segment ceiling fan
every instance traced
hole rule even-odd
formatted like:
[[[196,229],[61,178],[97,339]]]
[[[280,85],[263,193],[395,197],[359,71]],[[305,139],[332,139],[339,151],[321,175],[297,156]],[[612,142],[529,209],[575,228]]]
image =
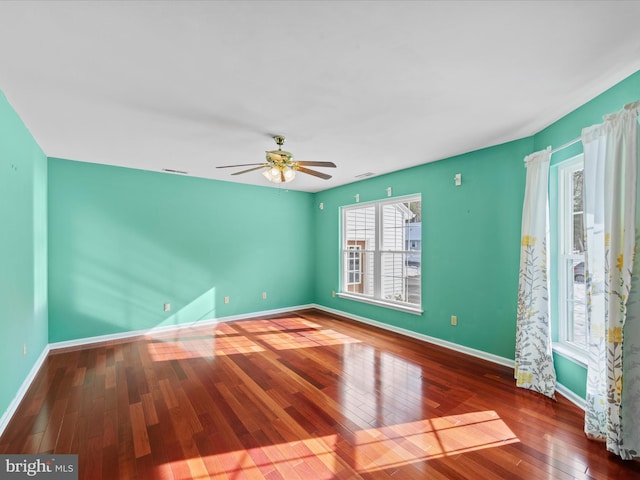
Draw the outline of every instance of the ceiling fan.
[[[259,163],[219,166],[215,168],[229,168],[245,166],[254,166],[256,167],[233,173],[232,175],[238,175],[262,169],[266,170],[262,173],[270,182],[277,183],[286,183],[292,181],[295,177],[296,172],[299,172],[315,176],[326,180],[331,178],[331,175],[307,168],[307,166],[324,167],[330,167],[335,168],[336,166],[333,162],[315,161],[294,161],[292,153],[282,150],[282,146],[286,140],[284,136],[277,135],[273,137],[278,146],[278,150],[266,151],[266,163]]]

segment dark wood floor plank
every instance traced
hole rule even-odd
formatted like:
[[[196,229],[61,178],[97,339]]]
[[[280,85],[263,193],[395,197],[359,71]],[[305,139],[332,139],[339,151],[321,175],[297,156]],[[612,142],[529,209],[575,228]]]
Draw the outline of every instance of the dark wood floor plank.
[[[39,447],[39,452],[44,452],[53,451],[55,446],[58,442],[60,430],[64,417],[64,413],[66,408],[67,400],[66,398],[62,398],[53,402],[53,407],[49,415],[49,421],[42,437],[41,443]]]
[[[150,455],[151,451],[150,448],[149,441],[142,403],[139,402],[129,405],[129,411],[130,415],[135,457],[138,459],[145,456]]]
[[[131,419],[126,385],[127,383],[123,369],[120,369],[119,384],[124,387],[121,395],[119,395],[118,410],[118,439],[117,443],[118,449],[118,468],[120,473],[123,478],[138,478],[136,465],[132,425]]]
[[[85,477],[89,476],[93,479],[98,480],[102,479],[103,466],[104,462],[103,455],[104,450],[102,444],[102,437],[93,437],[88,440],[86,448],[86,454],[85,454],[82,462],[79,467],[79,471],[83,471],[82,476]]]
[[[312,309],[299,312],[194,328],[80,347],[71,347],[50,353],[0,440],[0,453],[78,453],[80,479],[148,479],[184,480],[192,478],[293,480],[298,479],[497,479],[575,479],[640,478],[640,463],[623,461],[606,451],[602,444],[585,439],[582,412],[559,394],[557,402],[515,387],[511,369]]]
[[[120,474],[118,466],[118,448],[116,444],[110,444],[103,448],[102,457],[102,461],[101,470],[103,479],[116,479],[123,478]]]

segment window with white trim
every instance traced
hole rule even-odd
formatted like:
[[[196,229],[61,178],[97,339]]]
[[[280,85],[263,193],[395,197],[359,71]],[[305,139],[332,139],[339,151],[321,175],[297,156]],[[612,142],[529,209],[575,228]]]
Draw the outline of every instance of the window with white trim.
[[[583,180],[584,163],[582,154],[565,162],[558,167],[558,217],[557,242],[558,261],[557,270],[558,300],[558,340],[562,346],[571,350],[578,355],[587,355],[585,259]]]
[[[421,313],[421,195],[413,196],[342,207],[341,223],[342,241],[341,296],[409,311],[416,313]]]

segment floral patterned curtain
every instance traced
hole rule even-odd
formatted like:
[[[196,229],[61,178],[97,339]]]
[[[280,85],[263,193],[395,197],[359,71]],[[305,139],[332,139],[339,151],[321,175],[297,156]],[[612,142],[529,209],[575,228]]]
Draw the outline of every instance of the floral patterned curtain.
[[[516,335],[515,374],[517,386],[535,391],[555,399],[556,377],[552,355],[549,313],[547,238],[548,212],[548,177],[550,157],[550,147],[543,151],[537,152],[524,158],[527,171],[522,220],[521,247]]]
[[[588,436],[606,440],[607,449],[625,459],[637,456],[640,449],[640,433],[637,407],[640,403],[640,316],[638,275],[638,261],[633,261],[640,222],[636,217],[640,212],[637,195],[638,171],[638,112],[640,101],[615,114],[607,116],[603,124],[584,129],[582,135],[584,154],[585,223],[587,246],[586,262],[588,347],[589,351],[586,400],[585,431]]]

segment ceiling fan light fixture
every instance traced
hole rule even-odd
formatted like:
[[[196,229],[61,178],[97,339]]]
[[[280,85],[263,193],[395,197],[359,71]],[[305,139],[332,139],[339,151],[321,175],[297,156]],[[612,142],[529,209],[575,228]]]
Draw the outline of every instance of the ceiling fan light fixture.
[[[287,166],[278,166],[274,165],[263,172],[263,176],[268,180],[273,183],[280,183],[284,182],[287,183],[291,181],[295,178],[295,171]]]
[[[284,177],[286,182],[292,181],[295,177],[295,172],[292,168],[288,167],[286,167],[283,171]]]
[[[274,178],[278,178],[279,180],[280,175],[280,171],[277,167],[273,166],[268,171],[270,176]]]
[[[271,167],[263,172],[263,175],[269,182],[278,183],[280,182],[280,177],[279,172],[275,167]]]

